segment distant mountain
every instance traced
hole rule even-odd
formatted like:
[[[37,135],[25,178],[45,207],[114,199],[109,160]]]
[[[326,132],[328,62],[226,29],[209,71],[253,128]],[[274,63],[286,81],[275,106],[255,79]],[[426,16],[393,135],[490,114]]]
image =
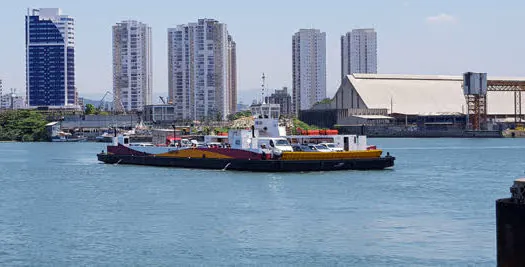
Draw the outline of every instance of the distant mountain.
[[[245,104],[241,103],[238,103],[237,106],[237,110],[238,112],[241,111],[249,110],[249,106]]]

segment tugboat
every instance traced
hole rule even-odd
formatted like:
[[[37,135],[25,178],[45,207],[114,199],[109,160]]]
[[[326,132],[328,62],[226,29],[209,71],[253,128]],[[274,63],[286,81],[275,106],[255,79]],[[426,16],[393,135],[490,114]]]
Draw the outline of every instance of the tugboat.
[[[302,152],[294,151],[289,141],[316,139],[314,136],[303,135],[285,136],[285,127],[279,126],[279,105],[262,103],[252,106],[254,125],[249,129],[231,129],[228,133],[228,143],[221,146],[213,145],[204,146],[195,144],[183,145],[179,143],[168,146],[132,146],[128,136],[119,135],[112,138],[112,144],[107,146],[107,151],[97,155],[99,161],[110,164],[127,164],[187,168],[229,170],[259,172],[301,172],[347,170],[380,170],[393,167],[395,159],[388,153],[382,158],[383,151],[367,145],[366,136],[344,135],[324,136],[323,139],[330,139],[330,143],[339,149],[327,152]]]

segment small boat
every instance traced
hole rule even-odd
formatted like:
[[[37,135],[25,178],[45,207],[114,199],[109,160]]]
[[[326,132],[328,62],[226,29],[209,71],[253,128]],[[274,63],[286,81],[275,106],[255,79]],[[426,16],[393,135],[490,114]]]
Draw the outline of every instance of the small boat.
[[[227,135],[227,139],[216,145],[201,146],[196,143],[188,142],[184,143],[181,138],[169,136],[166,145],[158,146],[131,144],[129,136],[120,135],[112,138],[112,144],[107,146],[107,151],[97,154],[99,161],[110,164],[125,164],[202,169],[231,170],[258,172],[296,172],[350,170],[380,170],[393,167],[395,158],[388,154],[382,157],[383,151],[373,146],[367,146],[366,136],[347,135],[319,136],[284,136],[285,128],[279,125],[279,114],[274,111],[268,112],[273,109],[264,105],[276,105],[262,103],[253,107],[251,113],[255,115],[254,124],[250,129],[230,129]],[[333,151],[325,148],[326,152],[294,151],[290,142],[297,141],[301,144],[312,140],[322,140],[333,145]],[[213,136],[205,136],[204,140],[213,141]]]
[[[59,132],[60,133],[56,136],[53,136],[51,139],[52,142],[83,142],[87,141],[87,137],[79,135],[72,135],[71,133]]]
[[[112,138],[114,135],[114,134],[106,132],[102,133],[104,134],[98,136],[95,138],[96,142],[112,143]]]

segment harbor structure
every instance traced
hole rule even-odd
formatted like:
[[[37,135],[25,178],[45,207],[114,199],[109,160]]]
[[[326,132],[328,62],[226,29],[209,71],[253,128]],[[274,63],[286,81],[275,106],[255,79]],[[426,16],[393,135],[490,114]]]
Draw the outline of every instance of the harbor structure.
[[[175,106],[170,104],[154,104],[145,106],[144,113],[144,122],[154,124],[159,124],[170,125],[179,118],[176,117]]]
[[[225,120],[227,116],[235,111],[237,98],[236,57],[236,44],[227,29],[227,25],[213,19],[200,19],[195,23],[191,23],[168,29],[169,100],[175,107],[177,119],[208,120]]]
[[[377,73],[377,32],[372,28],[368,28],[366,29],[355,29],[341,36],[341,76],[343,80],[345,75],[357,73],[368,73],[373,74]]]
[[[326,98],[326,33],[322,32],[318,29],[301,29],[293,35],[292,42],[293,81],[292,96],[292,101],[293,109],[296,114],[301,110],[305,110],[309,109],[316,103]]]
[[[75,23],[74,18],[63,14],[59,8],[42,8],[38,9],[29,9],[25,19],[26,43],[26,99],[29,106],[34,107],[73,107],[76,105],[75,100],[76,91],[75,82]]]
[[[356,74],[346,76],[336,93],[327,105],[316,105],[312,109],[303,111],[299,115],[300,119],[310,124],[318,125],[320,121],[327,124],[321,127],[333,127],[337,125],[343,128],[353,129],[350,133],[361,130],[363,125],[377,130],[366,133],[371,136],[394,136],[392,132],[400,129],[411,136],[425,136],[437,134],[436,136],[464,136],[464,131],[473,129],[473,120],[467,114],[472,114],[472,108],[466,98],[463,85],[464,81],[464,76],[422,75]],[[487,76],[486,107],[486,130],[502,131],[501,127],[506,127],[512,124],[520,123],[523,119],[521,108],[525,103],[521,96],[520,86],[525,85],[525,77],[506,78]]]
[[[525,259],[523,255],[525,252],[525,178],[514,180],[514,185],[510,188],[511,197],[497,200],[496,203],[496,226],[497,248],[497,266],[505,266],[512,267],[525,266]]]
[[[152,105],[152,38],[151,27],[144,23],[133,20],[126,20],[118,23],[112,27],[113,35],[113,88],[114,104],[116,112],[130,112],[143,111],[145,105]]]

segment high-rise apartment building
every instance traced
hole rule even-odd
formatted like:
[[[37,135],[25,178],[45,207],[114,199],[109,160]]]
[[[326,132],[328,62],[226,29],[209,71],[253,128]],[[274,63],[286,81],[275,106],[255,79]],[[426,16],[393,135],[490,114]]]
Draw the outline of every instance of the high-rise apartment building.
[[[175,106],[176,118],[183,119],[203,120],[208,119],[214,120],[218,118],[223,119],[235,111],[237,94],[236,65],[236,44],[228,33],[226,24],[221,23],[212,19],[199,19],[197,23],[191,23],[168,29],[168,54],[169,76],[169,99]]]
[[[309,109],[317,102],[323,100],[326,96],[326,34],[317,29],[302,29],[294,34],[292,43],[293,65],[293,80],[292,99],[294,112],[297,113],[301,110]]]
[[[152,105],[152,39],[151,28],[146,24],[136,21],[131,20],[129,21],[123,21],[113,26],[113,84],[114,106],[117,111],[143,111],[145,105]]]
[[[341,75],[343,80],[345,75],[356,73],[377,73],[377,34],[374,29],[355,29],[341,37]]]
[[[280,114],[284,115],[288,115],[292,114],[292,98],[288,92],[288,88],[284,86],[281,90],[277,89],[276,89],[274,93],[269,96],[265,96],[265,102],[269,104],[279,104],[280,106]]]
[[[75,84],[75,40],[74,19],[69,16],[61,14],[61,10],[57,8],[43,8],[39,9],[29,9],[27,14],[25,23],[26,39],[26,100],[29,106],[44,106],[53,107],[74,106],[76,89]]]
[[[229,63],[228,67],[229,73],[228,72],[229,82],[229,86],[230,90],[228,90],[229,96],[229,113],[232,114],[237,112],[237,80],[236,57],[236,43],[229,34],[228,39],[228,63]]]

